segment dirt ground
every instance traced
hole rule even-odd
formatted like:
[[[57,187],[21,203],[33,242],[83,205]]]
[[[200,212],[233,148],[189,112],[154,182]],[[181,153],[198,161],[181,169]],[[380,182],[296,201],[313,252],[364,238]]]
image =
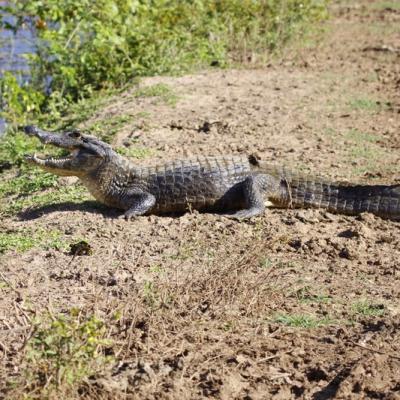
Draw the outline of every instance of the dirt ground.
[[[93,255],[72,257],[67,251],[35,249],[20,253],[10,250],[0,256],[1,278],[8,283],[0,288],[0,346],[2,389],[26,367],[23,362],[24,340],[29,334],[31,313],[60,312],[76,307],[107,321],[115,361],[90,378],[81,397],[135,399],[400,399],[400,224],[366,214],[355,217],[336,215],[320,210],[268,210],[265,215],[243,223],[216,215],[193,212],[177,217],[145,216],[129,222],[115,218],[115,212],[95,208],[88,201],[30,210],[1,222],[4,229],[60,230],[67,242],[82,237],[92,245]],[[118,115],[131,115],[134,119],[120,129],[113,143],[117,146],[137,146],[146,150],[141,163],[200,154],[253,153],[264,159],[335,179],[377,183],[400,182],[400,9],[397,2],[359,0],[334,4],[324,39],[296,46],[266,67],[209,71],[182,77],[159,77],[143,80],[141,86],[168,85],[177,99],[173,102],[147,96],[137,97],[133,88],[115,97],[113,103],[100,109],[86,125]]]

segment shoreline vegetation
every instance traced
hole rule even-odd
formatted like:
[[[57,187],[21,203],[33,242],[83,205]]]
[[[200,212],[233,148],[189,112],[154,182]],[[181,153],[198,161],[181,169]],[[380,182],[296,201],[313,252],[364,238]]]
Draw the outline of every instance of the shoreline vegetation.
[[[27,56],[31,76],[30,80],[20,83],[18,77],[19,71],[5,72],[0,79],[1,116],[7,120],[13,130],[18,124],[39,121],[49,127],[58,127],[60,118],[67,116],[72,105],[87,99],[103,96],[133,84],[139,77],[168,74],[177,75],[204,68],[225,68],[239,64],[255,63],[262,65],[272,53],[281,51],[284,46],[293,39],[300,39],[315,29],[318,22],[327,18],[327,0],[270,0],[266,1],[240,0],[205,0],[173,2],[162,0],[104,0],[93,2],[87,0],[33,1],[12,1],[0,7],[1,14],[10,16],[0,18],[0,28],[15,32],[27,28],[36,40],[35,51]]]

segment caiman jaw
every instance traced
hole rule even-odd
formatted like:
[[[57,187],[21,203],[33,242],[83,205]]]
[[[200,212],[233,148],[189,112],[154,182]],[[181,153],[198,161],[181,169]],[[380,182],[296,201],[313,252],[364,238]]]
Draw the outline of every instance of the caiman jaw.
[[[53,157],[41,158],[36,155],[37,154],[31,155],[27,155],[26,158],[29,161],[41,166],[58,166],[62,167],[63,163],[69,162],[77,155],[78,151],[79,150],[74,150],[68,156],[64,157],[58,157],[60,158]]]
[[[91,136],[81,134],[78,130],[74,130],[61,133],[53,133],[42,130],[34,126],[26,126],[23,131],[29,136],[37,137],[44,145],[51,145],[68,151],[69,155],[61,157],[43,157],[35,154],[26,156],[26,160],[32,164],[40,167],[49,172],[64,176],[76,176],[81,177],[96,169],[103,161],[105,155],[112,153],[112,149],[106,144]]]
[[[47,171],[54,173],[58,175],[71,175],[71,162],[74,158],[78,152],[78,150],[74,150],[71,154],[65,157],[55,158],[57,157],[52,157],[42,158],[36,155],[37,154],[32,155],[28,155],[25,157],[27,161],[33,164],[38,166]]]

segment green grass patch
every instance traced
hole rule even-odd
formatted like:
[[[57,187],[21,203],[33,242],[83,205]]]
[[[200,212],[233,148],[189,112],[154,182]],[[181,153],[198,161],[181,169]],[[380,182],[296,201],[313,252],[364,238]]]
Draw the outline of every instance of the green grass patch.
[[[332,146],[339,146],[341,150],[341,155],[343,159],[349,166],[348,174],[347,178],[354,179],[358,179],[360,176],[367,175],[369,179],[379,179],[383,173],[389,173],[394,174],[399,172],[399,167],[395,161],[394,157],[395,153],[389,151],[384,145],[385,138],[381,137],[380,135],[362,131],[358,129],[351,129],[342,133],[338,132],[331,128],[325,128],[324,132],[331,142]]]
[[[161,275],[166,273],[166,271],[164,267],[160,265],[156,264],[158,265],[151,266],[149,269],[149,271],[157,275]]]
[[[398,24],[393,23],[381,22],[376,21],[370,24],[366,24],[365,27],[371,34],[389,36],[393,35],[397,35],[399,32]],[[382,57],[386,57],[385,53],[383,53]]]
[[[179,98],[174,92],[172,88],[165,84],[160,83],[154,85],[143,87],[137,90],[134,95],[139,98],[142,97],[155,97],[160,99],[164,103],[171,106],[175,106]]]
[[[348,157],[352,160],[356,161],[362,165],[357,165],[353,168],[353,172],[358,171],[359,174],[367,172],[374,170],[378,167],[379,161],[384,156],[384,152],[382,149],[369,146],[357,145],[351,148],[348,152]]]
[[[55,190],[51,190],[40,193],[40,192],[25,196],[15,198],[11,202],[9,198],[1,199],[0,197],[0,215],[6,216],[15,215],[24,210],[31,208],[37,208],[69,202],[79,202],[90,199],[88,192],[81,184],[75,184],[77,185],[63,186]]]
[[[398,1],[377,1],[379,2],[374,2],[371,6],[372,9],[381,10],[389,9],[390,10],[400,10],[400,2]]]
[[[62,394],[68,398],[78,396],[77,390],[82,382],[90,376],[103,369],[114,359],[110,356],[105,355],[105,350],[111,347],[112,343],[107,337],[108,329],[104,321],[93,315],[86,315],[77,309],[72,309],[68,313],[55,315],[49,313],[37,316],[32,322],[33,333],[27,342],[25,356],[22,369],[21,378],[28,399],[31,393],[36,398],[54,398],[52,395],[57,397]]]
[[[297,264],[291,261],[287,261],[279,260],[275,261],[268,259],[270,258],[264,258],[266,259],[261,259],[259,262],[259,267],[262,269],[273,269],[271,268],[284,269],[291,268],[295,269],[299,268]]]
[[[380,138],[376,135],[354,129],[351,129],[345,133],[345,139],[349,140],[355,143],[355,144],[376,143],[379,139]]]
[[[57,230],[52,230],[50,231],[40,228],[35,230],[28,229],[24,229],[18,232],[13,231],[0,233],[0,254],[9,250],[13,250],[19,252],[23,252],[35,247],[39,247],[44,249],[48,249],[52,248],[60,250],[67,247],[62,238],[61,232]]]
[[[87,98],[81,98],[76,101],[78,102],[71,102],[61,99],[54,98],[54,100],[49,102],[49,112],[38,115],[38,125],[48,128],[55,131],[66,130],[75,127],[84,122],[89,120],[100,108],[108,104],[113,100],[113,96],[118,95],[119,91],[112,90],[94,92],[93,95]]]
[[[110,143],[117,132],[126,125],[130,123],[135,118],[131,115],[115,115],[115,116],[97,121],[91,124],[85,130],[88,134],[97,136],[102,140],[108,143]]]
[[[361,300],[352,304],[351,309],[352,314],[356,317],[366,317],[381,316],[385,314],[385,308],[383,304],[374,304],[367,300]]]
[[[388,103],[383,103],[380,101],[375,100],[368,98],[355,98],[349,101],[349,107],[354,110],[360,110],[372,112],[378,112],[382,110],[387,109],[389,105]]]
[[[152,155],[153,154],[152,150],[142,147],[131,146],[129,147],[119,147],[115,149],[117,153],[118,153],[126,157],[127,157],[138,159],[143,159],[148,157]]]
[[[320,294],[315,294],[310,286],[305,286],[295,291],[295,295],[300,302],[303,303],[329,303],[332,301],[332,297],[328,295]]]
[[[32,171],[26,172],[21,172],[19,176],[5,176],[4,182],[0,182],[0,199],[12,195],[25,195],[50,188],[56,186],[58,181],[58,177],[52,174],[44,172],[38,169],[32,169]]]
[[[380,139],[380,136],[360,131],[356,129],[353,129],[345,133],[344,137],[349,143],[346,147],[346,157],[353,165],[351,168],[352,175],[359,176],[372,171],[382,171],[385,167],[386,170],[393,169],[393,166],[386,166],[382,165],[382,160],[386,160],[388,156],[385,150],[377,143]]]
[[[320,318],[310,315],[296,314],[290,315],[292,314],[278,314],[273,320],[273,322],[279,323],[287,326],[299,328],[305,328],[309,329],[316,328],[323,326],[329,325],[333,323],[333,320],[328,317]]]
[[[274,262],[268,258],[267,258],[260,260],[259,265],[261,269],[270,269],[274,266]]]

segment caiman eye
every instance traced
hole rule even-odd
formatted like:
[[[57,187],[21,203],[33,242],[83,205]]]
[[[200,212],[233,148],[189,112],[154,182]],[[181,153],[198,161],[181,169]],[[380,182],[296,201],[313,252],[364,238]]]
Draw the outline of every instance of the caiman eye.
[[[77,138],[81,137],[81,134],[79,130],[74,130],[75,131],[71,131],[69,134],[70,137],[73,138]]]

